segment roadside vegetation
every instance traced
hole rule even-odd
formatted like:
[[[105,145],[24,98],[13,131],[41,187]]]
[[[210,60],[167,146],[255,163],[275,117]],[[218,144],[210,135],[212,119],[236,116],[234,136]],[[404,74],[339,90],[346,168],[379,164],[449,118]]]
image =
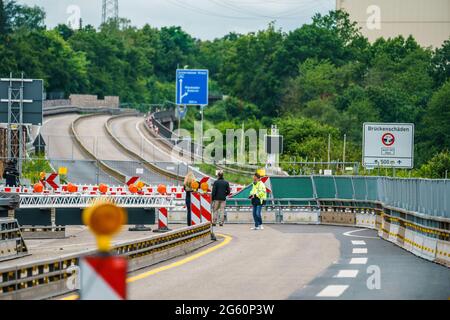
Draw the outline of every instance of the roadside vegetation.
[[[362,122],[411,122],[415,124],[415,170],[409,171],[397,170],[396,175],[442,178],[450,169],[450,39],[435,49],[420,47],[412,37],[406,38],[380,39],[370,44],[342,11],[332,12],[324,16],[318,14],[308,23],[288,32],[278,29],[273,22],[266,29],[246,34],[231,33],[211,41],[196,39],[178,27],[155,28],[149,25],[139,28],[133,27],[130,21],[123,19],[112,21],[97,28],[86,24],[76,31],[63,24],[49,30],[44,24],[45,12],[37,7],[29,7],[16,2],[0,0],[0,72],[3,76],[24,71],[26,77],[44,78],[46,93],[87,93],[100,95],[119,95],[126,106],[135,106],[144,113],[155,104],[166,104],[174,99],[176,66],[210,69],[210,93],[228,96],[225,100],[217,102],[205,110],[205,128],[214,127],[224,132],[228,128],[268,128],[275,123],[285,138],[283,162],[289,162],[293,159],[327,161],[328,136],[331,135],[331,161],[343,161],[343,136],[347,136],[346,161],[361,162]],[[191,108],[181,126],[191,131],[193,119],[199,119],[198,108]],[[359,174],[378,174],[378,170],[371,170]],[[393,170],[381,170],[380,174],[393,173]]]

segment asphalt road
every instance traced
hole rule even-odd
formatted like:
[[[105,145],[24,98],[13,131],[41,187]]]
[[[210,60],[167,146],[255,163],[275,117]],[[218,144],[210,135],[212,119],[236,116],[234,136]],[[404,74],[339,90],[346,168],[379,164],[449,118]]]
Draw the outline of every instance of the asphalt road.
[[[76,114],[69,114],[57,116],[47,117],[41,130],[41,133],[46,143],[47,156],[54,168],[64,167],[68,167],[68,180],[74,183],[85,184],[97,184],[101,182],[112,184],[119,183],[116,179],[103,172],[89,156],[82,151],[77,144],[71,134],[70,129],[71,123],[80,116]]]
[[[424,260],[384,240],[377,238],[376,231],[333,226],[285,225],[266,226],[264,231],[250,231],[248,225],[230,225],[219,229],[218,232],[230,235],[233,239],[226,245],[205,255],[195,258],[198,253],[191,255],[192,260],[187,262],[182,258],[166,263],[166,265],[175,263],[175,267],[156,273],[152,273],[158,266],[134,273],[139,279],[129,284],[130,299],[231,299],[235,300],[248,299],[448,299],[450,295],[450,269]],[[379,271],[374,281],[366,271]],[[350,232],[348,236],[343,234]]]
[[[150,135],[144,127],[144,121],[143,117],[132,116],[128,117],[120,117],[111,121],[111,128],[114,135],[122,144],[149,162],[154,164],[163,169],[184,177],[190,168],[186,162],[190,159],[183,158],[178,154],[171,152],[167,146],[160,140],[164,138],[156,138]],[[197,177],[203,177],[199,172],[194,172]]]
[[[105,125],[110,116],[108,115],[100,115],[86,118],[79,122],[76,128],[75,128],[81,140],[89,151],[90,150],[98,159],[103,160],[106,164],[127,176],[140,176],[143,181],[148,184],[157,184],[161,183],[170,184],[176,183],[174,180],[166,177],[153,171],[147,169],[138,161],[131,156],[127,154],[118,146],[113,141],[108,135],[105,129]],[[125,137],[127,133],[119,132],[119,136]],[[144,173],[143,174],[137,173],[137,169],[142,169]],[[113,125],[113,131],[118,129]]]

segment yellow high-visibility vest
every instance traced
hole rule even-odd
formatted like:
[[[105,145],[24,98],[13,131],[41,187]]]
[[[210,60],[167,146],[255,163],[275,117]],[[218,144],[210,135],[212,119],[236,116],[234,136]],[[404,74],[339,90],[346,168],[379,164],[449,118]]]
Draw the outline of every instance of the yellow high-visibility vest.
[[[265,199],[266,201],[267,197],[266,188],[265,184],[261,181],[258,181],[256,184],[252,183],[252,188],[250,194],[251,196],[255,195],[260,199],[261,203],[262,204]]]

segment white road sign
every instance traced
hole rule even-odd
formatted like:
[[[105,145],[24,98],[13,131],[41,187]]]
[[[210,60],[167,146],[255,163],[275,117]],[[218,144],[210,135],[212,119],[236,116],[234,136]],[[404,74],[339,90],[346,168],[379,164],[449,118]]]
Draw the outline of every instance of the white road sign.
[[[363,128],[363,166],[368,168],[379,167],[406,168],[413,168],[414,148],[414,124],[380,123],[364,123]]]

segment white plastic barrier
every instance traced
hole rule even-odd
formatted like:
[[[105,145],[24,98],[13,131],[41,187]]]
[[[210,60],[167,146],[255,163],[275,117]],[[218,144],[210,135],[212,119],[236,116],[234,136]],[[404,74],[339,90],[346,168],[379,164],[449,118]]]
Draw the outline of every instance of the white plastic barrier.
[[[413,248],[412,252],[417,255],[421,257],[422,257],[422,248],[424,240],[424,239],[423,235],[417,232],[414,232],[414,239]]]
[[[436,260],[441,263],[443,263],[450,267],[450,241],[439,240],[437,241],[436,250]]]
[[[387,239],[389,241],[395,243],[397,243],[397,238],[399,230],[399,225],[395,224],[396,223],[391,223],[390,226],[389,235]]]
[[[367,213],[356,213],[356,225],[359,226],[374,229],[375,227],[376,216],[375,214]]]
[[[437,240],[433,238],[427,237],[425,236],[424,238],[422,250],[422,257],[428,260],[433,261],[435,260],[436,254]]]
[[[410,230],[411,229],[406,229],[405,231],[404,244],[403,248],[411,252],[412,252],[413,245],[414,239],[414,231]]]
[[[287,211],[282,213],[282,219],[283,223],[319,223],[319,212],[303,211]]]

